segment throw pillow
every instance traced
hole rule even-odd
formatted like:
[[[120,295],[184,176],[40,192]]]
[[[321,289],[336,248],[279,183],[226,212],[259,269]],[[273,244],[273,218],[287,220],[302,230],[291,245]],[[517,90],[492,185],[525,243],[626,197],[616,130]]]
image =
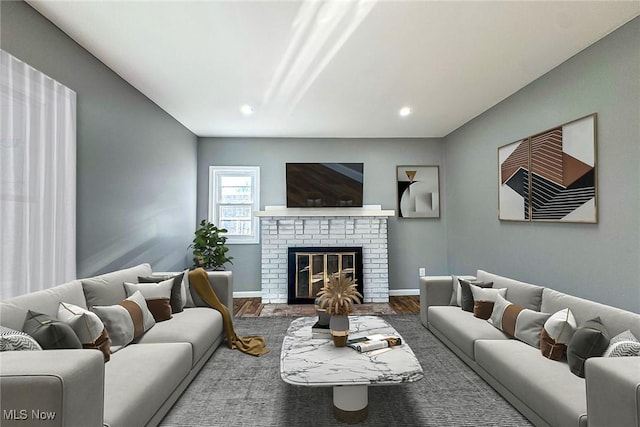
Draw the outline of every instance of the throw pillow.
[[[98,316],[94,313],[72,304],[60,302],[57,316],[58,320],[62,321],[70,325],[79,339],[81,343],[92,343],[101,335],[104,325]]]
[[[458,279],[460,284],[461,290],[461,307],[463,311],[473,312],[475,299],[472,292],[470,286],[471,285],[482,288],[490,288],[493,286],[493,282],[488,282],[470,281],[463,279]]]
[[[640,342],[629,329],[612,338],[606,351],[604,352],[603,357],[615,357],[636,356],[640,356]]]
[[[186,300],[185,307],[195,307],[197,306],[194,300],[191,290],[189,278],[189,270],[185,270],[183,285],[184,290],[185,288],[186,296]]]
[[[452,275],[452,294],[449,305],[452,306],[459,306],[461,305],[460,300],[460,285],[458,280],[458,276]]]
[[[495,301],[498,295],[505,297],[507,290],[505,289],[482,288],[476,285],[470,284],[470,288],[472,293],[474,302],[473,309],[473,314],[474,316],[487,321],[491,316]],[[462,281],[461,284],[465,287]]]
[[[4,326],[0,326],[0,352],[7,351],[30,351],[43,350],[35,339],[24,332],[15,330]]]
[[[108,333],[103,323],[95,313],[72,304],[61,302],[58,309],[58,319],[70,325],[78,337],[84,349],[99,349],[103,354],[105,363],[110,360],[110,341]]]
[[[540,335],[545,322],[551,315],[550,314],[537,312],[512,303],[508,301],[500,295],[497,295],[489,322],[508,335],[526,343],[536,348],[540,347]]]
[[[185,272],[183,272],[173,277],[167,276],[154,276],[138,277],[138,282],[143,283],[159,283],[169,279],[173,279],[170,296],[170,302],[172,313],[178,313],[183,311],[186,301],[186,288],[184,284],[184,278]]]
[[[571,372],[580,377],[584,378],[584,365],[586,360],[591,357],[601,357],[608,346],[610,339],[606,330],[599,317],[588,321],[575,331],[567,347],[567,359]]]
[[[136,291],[133,295],[117,304],[110,306],[95,306],[91,308],[100,318],[104,323],[108,331],[112,341],[112,353],[127,345],[135,339],[141,336],[155,324],[153,317],[149,311],[145,300],[140,292]]]
[[[170,299],[174,285],[174,278],[169,279],[158,283],[142,283],[136,284],[127,282],[123,283],[128,296],[133,295],[137,290],[145,297],[146,303],[156,322],[167,320],[172,317]],[[181,283],[182,278],[179,279]]]
[[[28,311],[22,330],[27,334],[34,338],[44,350],[53,349],[81,349],[82,345],[72,328],[67,324],[52,318],[44,314]]]
[[[566,352],[567,345],[572,337],[577,326],[576,321],[570,309],[566,308],[555,313],[545,322],[540,338],[540,348],[543,356],[553,360],[560,360]]]

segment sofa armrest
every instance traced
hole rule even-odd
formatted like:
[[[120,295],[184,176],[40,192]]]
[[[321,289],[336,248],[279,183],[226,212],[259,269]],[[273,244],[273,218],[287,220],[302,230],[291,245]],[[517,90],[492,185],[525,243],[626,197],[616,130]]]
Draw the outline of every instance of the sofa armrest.
[[[223,304],[233,312],[233,280],[231,271],[207,271],[209,280],[216,295]],[[208,306],[193,290],[192,295],[195,305],[204,307]],[[176,272],[154,272],[153,275],[158,275],[162,276],[179,274]]]
[[[77,426],[98,427],[103,425],[104,402],[104,362],[102,352],[94,350],[47,350],[45,351],[13,351],[0,353],[0,384],[1,406],[0,423],[3,427],[18,426]]]
[[[610,426],[614,424],[619,427],[640,427],[640,356],[636,357],[616,357],[612,358],[596,357],[587,359],[585,366],[585,373],[587,401],[587,414],[589,427],[601,427]]]
[[[215,293],[223,304],[227,306],[233,316],[233,279],[231,271],[208,271],[209,280]]]
[[[428,308],[431,306],[445,306],[449,305],[453,291],[452,280],[452,276],[424,276],[420,278],[420,317],[422,324],[426,327],[428,327]],[[463,278],[474,279],[474,276],[458,276]]]

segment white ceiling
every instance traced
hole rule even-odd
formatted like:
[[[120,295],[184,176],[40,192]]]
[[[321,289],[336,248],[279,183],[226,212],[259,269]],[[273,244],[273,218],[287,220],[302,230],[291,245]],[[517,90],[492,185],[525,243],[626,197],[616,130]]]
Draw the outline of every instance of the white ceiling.
[[[640,14],[640,1],[630,1],[354,1],[111,1],[32,1],[28,3],[195,134],[203,136],[318,137],[443,137],[452,131]],[[255,113],[245,117],[239,110],[244,103],[254,106]],[[397,112],[403,106],[410,106],[414,113],[403,119]]]

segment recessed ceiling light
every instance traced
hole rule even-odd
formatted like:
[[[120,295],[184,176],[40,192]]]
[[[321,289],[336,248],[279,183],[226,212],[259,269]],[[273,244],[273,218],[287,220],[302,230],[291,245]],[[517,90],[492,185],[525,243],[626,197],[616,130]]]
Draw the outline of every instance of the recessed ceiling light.
[[[240,112],[245,115],[250,115],[254,113],[254,109],[252,106],[245,104],[240,107]]]
[[[401,117],[405,117],[411,114],[412,113],[412,109],[409,107],[405,107],[407,106],[403,107],[399,110],[399,114]]]

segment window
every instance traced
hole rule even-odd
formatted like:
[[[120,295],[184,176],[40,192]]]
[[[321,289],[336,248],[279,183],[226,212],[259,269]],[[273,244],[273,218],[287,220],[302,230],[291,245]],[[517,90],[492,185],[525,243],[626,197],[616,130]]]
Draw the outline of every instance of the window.
[[[225,235],[228,239],[226,243],[235,244],[259,243],[259,219],[253,215],[260,208],[259,195],[259,167],[210,166],[210,190],[209,221],[213,223],[218,227],[229,230]]]

